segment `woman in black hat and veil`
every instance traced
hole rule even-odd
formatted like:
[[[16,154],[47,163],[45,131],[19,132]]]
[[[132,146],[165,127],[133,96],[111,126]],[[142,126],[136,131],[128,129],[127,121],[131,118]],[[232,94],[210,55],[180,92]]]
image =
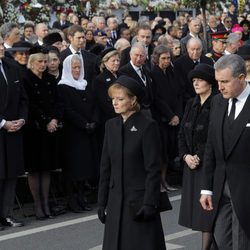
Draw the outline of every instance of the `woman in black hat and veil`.
[[[182,196],[179,218],[179,224],[197,231],[202,231],[202,250],[206,250],[210,249],[212,242],[212,230],[214,218],[214,213],[203,210],[199,202],[201,187],[201,174],[204,154],[207,137],[209,120],[209,116],[212,98],[215,93],[216,93],[217,83],[215,79],[215,72],[213,67],[206,64],[199,64],[188,75],[189,79],[193,82],[193,86],[196,93],[196,96],[188,101],[186,106],[179,133],[179,153],[184,162]]]
[[[112,102],[115,112],[120,115],[106,122],[105,135],[101,163],[98,199],[98,215],[101,222],[105,224],[105,229],[103,247],[104,250],[135,250],[139,249],[148,250],[166,250],[160,215],[158,210],[160,191],[160,139],[158,127],[155,121],[145,116],[140,111],[140,101],[144,94],[144,90],[138,82],[127,76],[120,76],[109,89],[108,93],[112,99]]]

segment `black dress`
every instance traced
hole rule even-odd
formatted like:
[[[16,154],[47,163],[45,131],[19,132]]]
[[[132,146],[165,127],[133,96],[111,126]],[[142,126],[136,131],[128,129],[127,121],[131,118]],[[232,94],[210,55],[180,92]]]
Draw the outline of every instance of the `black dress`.
[[[89,133],[86,129],[86,123],[94,122],[98,123],[98,119],[96,107],[91,89],[88,84],[85,90],[78,90],[73,87],[63,84],[58,86],[59,95],[64,107],[64,113],[63,122],[64,126],[63,131],[63,142],[65,165],[65,178],[69,181],[79,181],[86,180],[92,177],[96,174],[97,176],[97,165],[98,159],[97,146],[95,132]]]
[[[57,119],[60,123],[62,116],[62,107],[58,101],[57,86],[54,77],[44,72],[41,79],[31,72],[29,69],[24,81],[24,85],[29,99],[29,115],[28,122],[25,129],[25,134],[24,138],[25,142],[25,163],[26,171],[31,172],[50,170],[60,168],[57,163],[58,153],[57,155],[58,145],[57,147],[58,132],[51,133],[47,131],[47,124],[53,119]]]
[[[213,212],[209,212],[204,210],[199,202],[200,197],[202,168],[204,152],[207,139],[210,110],[211,99],[212,101],[212,96],[211,94],[201,107],[199,95],[189,100],[186,107],[179,134],[179,151],[181,158],[186,154],[196,155],[197,154],[200,159],[199,167],[193,170],[188,167],[186,163],[184,165],[183,177],[182,196],[179,218],[179,224],[186,227],[191,228],[194,230],[205,232],[211,232],[213,224]]]

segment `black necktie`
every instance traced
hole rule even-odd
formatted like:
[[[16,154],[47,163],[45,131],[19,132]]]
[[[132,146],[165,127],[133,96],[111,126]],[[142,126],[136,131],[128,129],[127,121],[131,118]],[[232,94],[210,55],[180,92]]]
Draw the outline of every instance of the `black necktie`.
[[[236,99],[238,98],[233,98],[232,100],[232,104],[230,112],[228,117],[228,121],[230,125],[233,123],[235,116],[235,110],[236,106],[235,105],[238,100]]]
[[[80,52],[78,51],[74,53],[78,55],[80,56]]]
[[[144,73],[142,69],[143,68],[139,68],[141,75],[142,80],[145,82],[146,80],[145,74]]]

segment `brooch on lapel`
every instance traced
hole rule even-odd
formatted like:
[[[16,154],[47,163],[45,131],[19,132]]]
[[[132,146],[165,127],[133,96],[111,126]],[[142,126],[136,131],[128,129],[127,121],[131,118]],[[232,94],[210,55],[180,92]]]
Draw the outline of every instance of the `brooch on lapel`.
[[[111,80],[112,79],[108,78],[107,77],[106,82],[110,82]]]
[[[132,132],[136,132],[137,130],[135,126],[131,126],[133,127],[129,130]]]

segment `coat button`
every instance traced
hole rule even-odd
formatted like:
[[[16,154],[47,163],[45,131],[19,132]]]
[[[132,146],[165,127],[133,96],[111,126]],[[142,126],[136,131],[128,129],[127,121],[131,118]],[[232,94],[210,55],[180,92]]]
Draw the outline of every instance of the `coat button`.
[[[40,95],[40,91],[37,91],[37,94]]]
[[[84,101],[86,101],[86,98],[81,99]]]
[[[37,87],[38,85],[38,83],[33,84]]]

